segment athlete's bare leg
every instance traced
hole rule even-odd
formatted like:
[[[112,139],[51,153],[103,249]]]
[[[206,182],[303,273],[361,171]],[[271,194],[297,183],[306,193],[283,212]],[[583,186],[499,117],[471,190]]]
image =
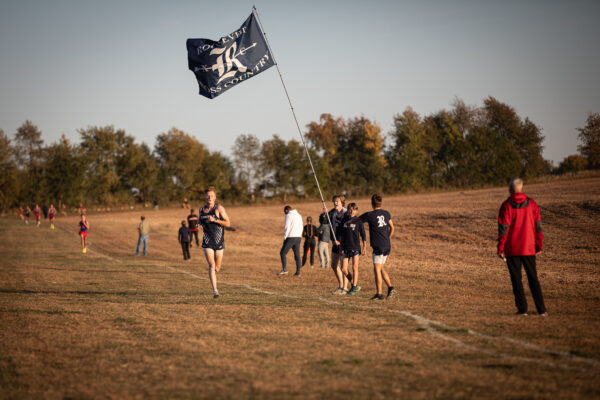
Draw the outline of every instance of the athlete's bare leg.
[[[345,291],[347,288],[347,280],[342,272],[342,271],[339,264],[341,264],[340,259],[340,254],[332,252],[331,261],[331,266],[338,281],[338,286],[339,288],[343,288]]]
[[[208,248],[203,248],[204,252],[208,265],[208,269],[210,282],[213,290],[213,295],[218,294],[216,272],[220,271],[223,255],[223,250],[215,250]]]
[[[374,264],[374,273],[376,286],[377,294],[382,294],[382,271],[383,265],[381,264]]]
[[[388,287],[388,288],[392,287],[391,281],[388,274],[383,265],[382,265],[381,269],[381,273],[383,281],[385,282]]]
[[[352,277],[352,286],[357,286],[358,284],[358,278],[359,272],[358,268],[359,264],[359,255],[355,255],[352,259],[352,272],[353,270]]]

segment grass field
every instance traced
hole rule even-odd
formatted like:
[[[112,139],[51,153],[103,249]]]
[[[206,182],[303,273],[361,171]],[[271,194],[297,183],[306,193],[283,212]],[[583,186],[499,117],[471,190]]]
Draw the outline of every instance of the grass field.
[[[374,291],[370,253],[361,259],[361,292],[356,296],[331,296],[336,284],[332,271],[306,267],[301,277],[277,277],[283,226],[282,205],[262,207],[227,207],[235,232],[227,232],[224,266],[218,277],[221,297],[213,299],[201,250],[192,247],[192,262],[183,262],[177,239],[177,228],[188,212],[180,209],[145,212],[151,226],[149,256],[134,258],[140,212],[90,215],[89,253],[81,255],[76,216],[59,218],[53,231],[45,220],[40,229],[13,218],[0,219],[0,398],[373,398],[600,398],[600,177],[526,186],[524,191],[540,204],[545,234],[545,251],[538,258],[538,271],[550,317],[517,316],[506,266],[495,255],[497,209],[508,194],[505,188],[384,198],[384,208],[390,210],[397,229],[388,266],[398,296],[382,303],[369,301]],[[319,203],[304,203],[296,207],[303,216],[319,216]],[[369,209],[368,199],[359,199],[360,212]],[[531,312],[535,309],[526,288]]]

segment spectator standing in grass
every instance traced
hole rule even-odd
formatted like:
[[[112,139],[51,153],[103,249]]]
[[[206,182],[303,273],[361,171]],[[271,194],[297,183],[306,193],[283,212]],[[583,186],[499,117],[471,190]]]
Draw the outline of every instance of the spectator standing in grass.
[[[320,268],[328,268],[330,263],[329,250],[330,234],[331,236],[329,222],[328,222],[326,213],[322,213],[318,220],[320,224],[317,230],[318,232],[318,252],[320,263]]]
[[[181,244],[183,255],[184,260],[188,260],[191,258],[189,248],[191,236],[190,232],[186,225],[186,220],[181,220],[181,226],[178,232],[178,240]]]
[[[224,207],[216,202],[216,190],[212,185],[205,190],[205,204],[199,211],[199,217],[204,233],[202,246],[208,265],[209,273],[209,277],[213,291],[213,298],[219,297],[219,293],[217,287],[217,278],[216,273],[220,270],[222,262],[225,245],[225,227],[230,227],[231,223]]]
[[[141,216],[141,219],[137,229],[138,229],[138,241],[135,256],[139,256],[142,242],[144,246],[143,251],[143,255],[146,256],[147,252],[149,236],[149,223],[145,220],[145,216]]]
[[[548,316],[544,302],[540,283],[537,276],[536,263],[536,255],[542,253],[543,234],[540,211],[536,201],[522,193],[523,181],[519,178],[515,178],[510,181],[509,186],[510,197],[501,205],[498,220],[498,243],[497,250],[498,256],[507,263],[512,285],[518,315],[527,315],[527,305],[522,282],[522,265],[525,270],[532,295],[538,314]]]
[[[280,253],[282,268],[278,275],[288,275],[286,256],[291,248],[293,251],[294,257],[296,264],[296,269],[295,276],[300,276],[301,265],[300,252],[300,248],[303,225],[302,217],[297,210],[293,209],[289,204],[284,207],[285,220],[284,223],[284,241]]]
[[[314,262],[314,255],[316,243],[315,238],[317,235],[316,227],[312,223],[312,217],[308,215],[307,220],[307,224],[303,227],[302,237],[304,238],[304,242],[302,262],[303,268],[307,260],[307,256],[310,251],[310,265],[312,269]]]
[[[334,205],[334,208],[328,212],[331,224],[330,228],[331,237],[330,237],[333,242],[331,256],[331,267],[338,282],[338,288],[333,291],[332,294],[343,295],[347,293],[347,288],[348,282],[341,270],[341,249],[339,245],[335,243],[335,239],[334,235],[337,230],[338,225],[340,224],[346,213],[345,202],[345,196],[338,194],[333,196],[332,201]],[[324,209],[325,213],[328,210]]]
[[[198,247],[200,246],[199,241],[198,235],[199,227],[198,229],[199,221],[198,215],[195,214],[193,208],[190,208],[190,213],[187,218],[188,224],[188,230],[189,228],[191,234],[195,237],[196,246]],[[190,247],[192,247],[192,242],[193,240],[191,238],[190,243]]]
[[[366,236],[363,224],[357,221],[346,223],[356,217],[358,212],[358,206],[354,203],[349,203],[346,215],[342,221],[338,226],[338,230],[336,234],[339,242],[337,244],[342,248],[342,272],[347,279],[351,282],[351,289],[346,293],[349,295],[355,295],[360,289],[358,283],[359,269],[359,255],[366,253]],[[348,272],[348,265],[352,259],[352,273]]]

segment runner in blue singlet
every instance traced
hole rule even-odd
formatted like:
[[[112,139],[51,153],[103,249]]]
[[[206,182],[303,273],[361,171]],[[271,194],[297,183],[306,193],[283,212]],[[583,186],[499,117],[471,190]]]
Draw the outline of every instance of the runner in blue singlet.
[[[210,186],[205,192],[205,199],[206,203],[200,210],[199,217],[204,233],[202,247],[209,266],[209,278],[212,286],[214,299],[218,296],[216,272],[220,271],[224,248],[225,248],[224,239],[225,227],[230,227],[230,221],[225,209],[222,205],[216,203],[216,191],[214,187]]]

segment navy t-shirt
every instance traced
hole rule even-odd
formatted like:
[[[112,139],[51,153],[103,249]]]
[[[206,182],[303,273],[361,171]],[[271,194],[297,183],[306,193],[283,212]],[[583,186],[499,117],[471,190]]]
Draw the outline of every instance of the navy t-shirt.
[[[391,215],[388,211],[381,209],[377,209],[365,213],[360,216],[360,221],[369,225],[370,244],[373,249],[373,254],[378,255],[385,255],[389,254],[391,247],[389,236],[389,223],[391,219]]]
[[[357,251],[361,251],[361,239],[366,241],[366,236],[363,224],[359,223],[349,224],[347,227],[345,223],[351,219],[350,214],[346,214],[338,226],[338,231],[337,233],[338,239],[341,243],[341,246],[344,252]]]

